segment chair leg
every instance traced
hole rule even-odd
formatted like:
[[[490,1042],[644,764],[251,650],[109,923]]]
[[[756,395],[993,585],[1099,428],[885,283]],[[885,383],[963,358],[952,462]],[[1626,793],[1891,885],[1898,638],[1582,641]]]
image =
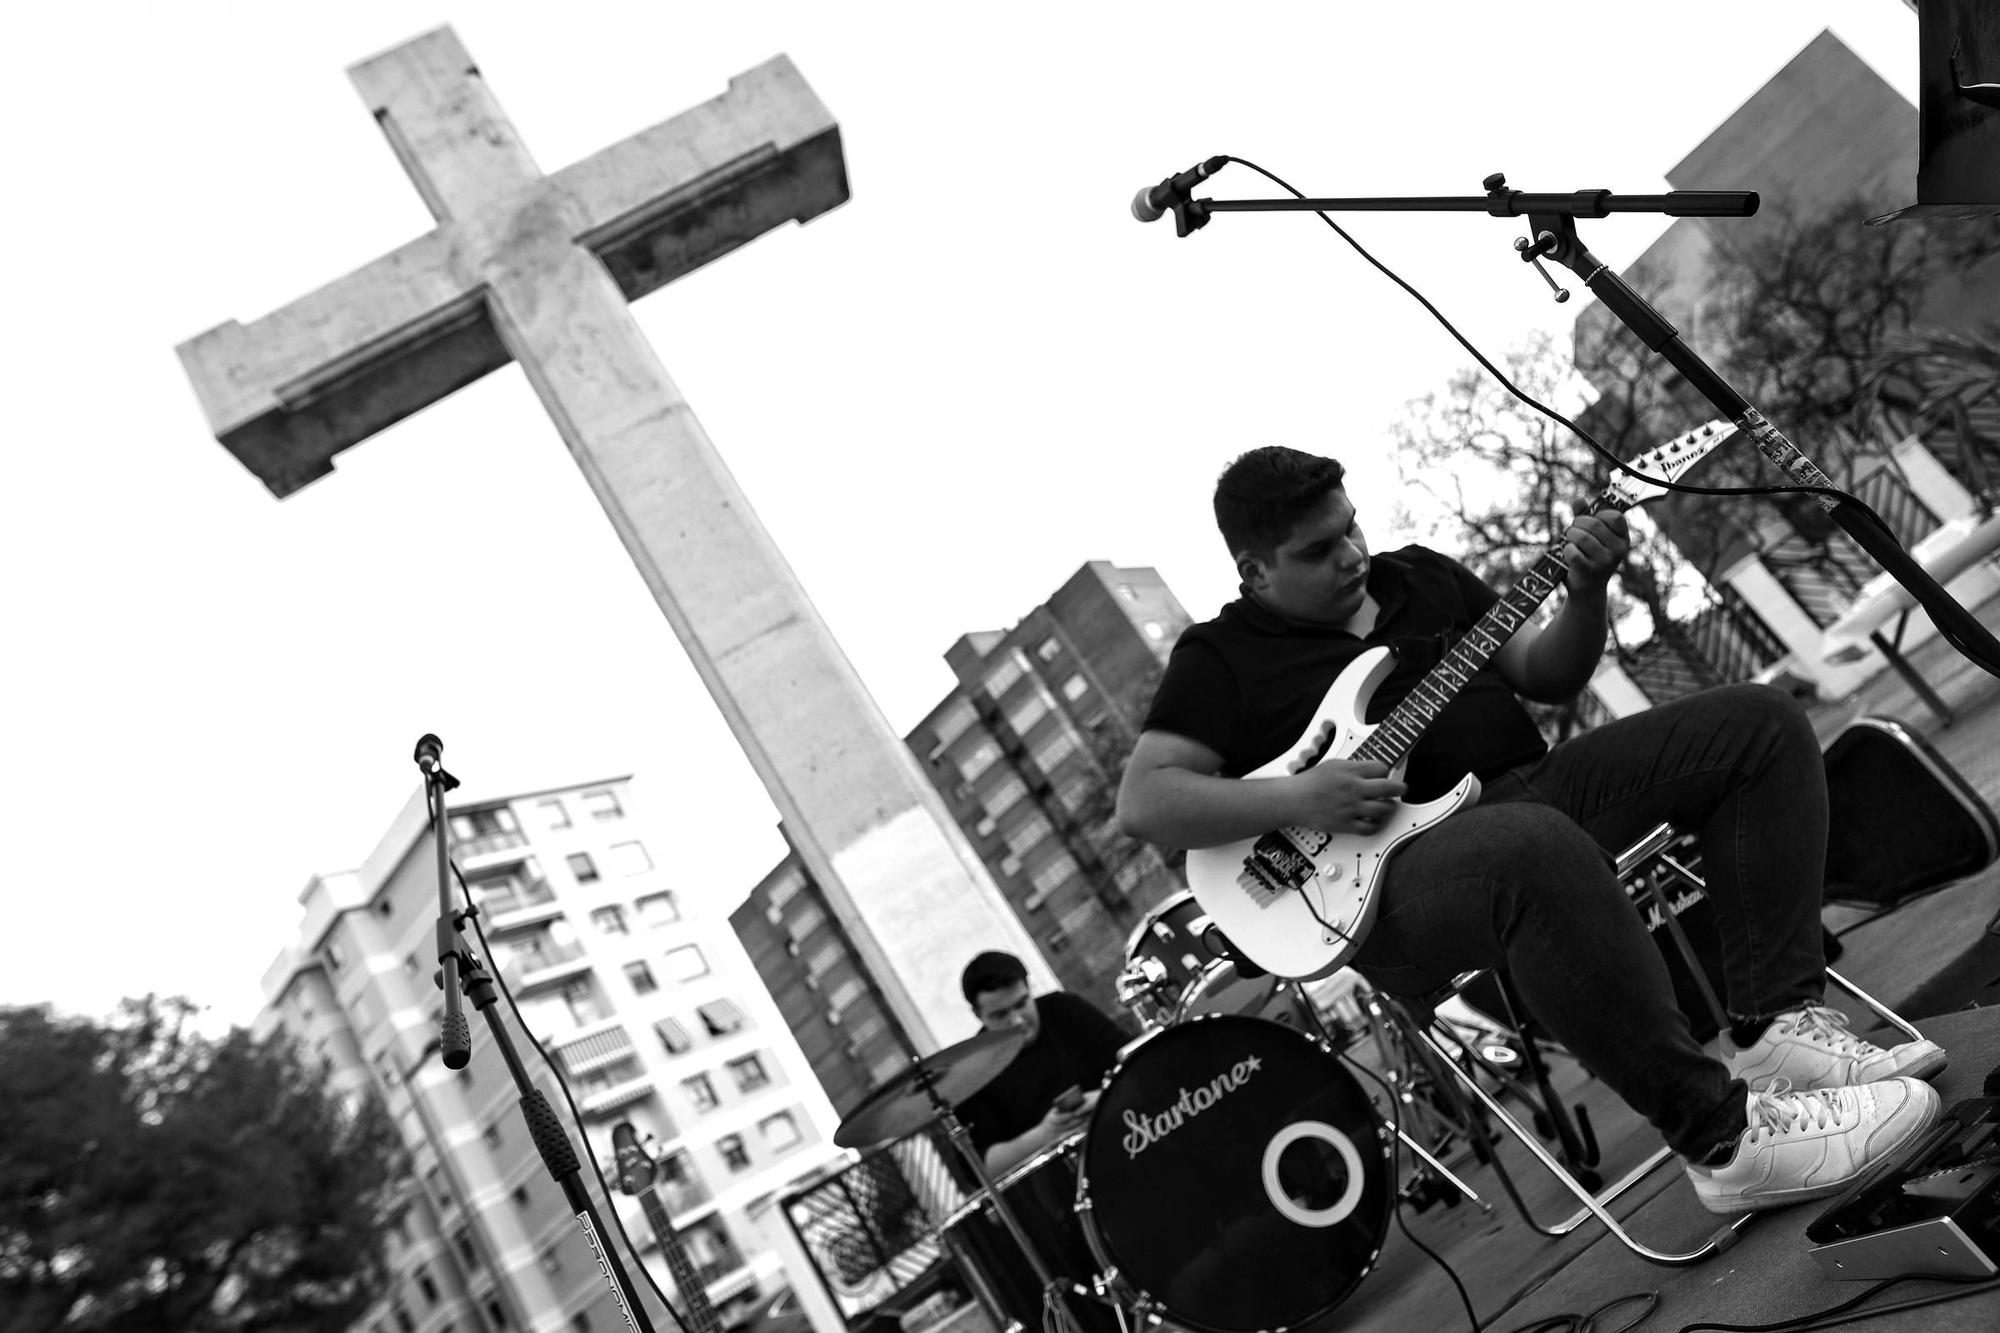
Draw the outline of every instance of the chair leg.
[[[1502,1171],[1502,1184],[1529,1225],[1546,1236],[1567,1235],[1587,1218],[1594,1217],[1621,1243],[1639,1258],[1664,1266],[1688,1266],[1730,1248],[1756,1214],[1745,1214],[1718,1228],[1697,1249],[1681,1252],[1657,1250],[1638,1241],[1604,1207],[1675,1155],[1664,1146],[1633,1172],[1599,1194],[1593,1194],[1490,1094],[1455,1064],[1429,1028],[1420,1031],[1419,1039],[1449,1065],[1470,1093],[1583,1205],[1580,1211],[1565,1222],[1549,1228],[1534,1218]]]

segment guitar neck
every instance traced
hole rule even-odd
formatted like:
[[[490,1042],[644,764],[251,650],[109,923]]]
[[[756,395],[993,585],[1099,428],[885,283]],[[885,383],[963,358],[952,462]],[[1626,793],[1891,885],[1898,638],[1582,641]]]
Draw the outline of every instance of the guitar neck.
[[[687,1310],[694,1333],[721,1333],[720,1320],[708,1297],[705,1285],[687,1253],[656,1190],[649,1187],[639,1194],[640,1201],[665,1257],[672,1280]]]
[[[1443,660],[1421,679],[1347,758],[1352,760],[1379,761],[1392,767],[1406,757],[1427,727],[1526,620],[1563,582],[1568,570],[1560,542],[1541,557],[1528,573],[1457,642]]]

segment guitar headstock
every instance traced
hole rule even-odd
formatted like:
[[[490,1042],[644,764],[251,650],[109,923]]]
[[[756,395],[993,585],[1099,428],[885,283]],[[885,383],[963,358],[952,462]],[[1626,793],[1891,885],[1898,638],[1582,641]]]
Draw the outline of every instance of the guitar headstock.
[[[620,1177],[619,1188],[628,1195],[638,1195],[652,1184],[655,1173],[655,1165],[651,1157],[640,1144],[634,1127],[627,1121],[621,1121],[613,1127],[612,1138]]]
[[[1671,482],[1676,481],[1710,453],[1739,433],[1731,423],[1716,419],[1690,430],[1632,460],[1629,465],[1634,471]],[[1668,488],[1617,470],[1606,483],[1606,498],[1620,509],[1628,509],[1668,493]]]

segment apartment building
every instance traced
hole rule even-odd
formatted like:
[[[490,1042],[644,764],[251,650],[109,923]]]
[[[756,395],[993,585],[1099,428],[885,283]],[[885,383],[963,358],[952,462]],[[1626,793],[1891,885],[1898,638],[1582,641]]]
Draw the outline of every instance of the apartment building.
[[[548,1099],[585,1168],[582,1178],[611,1232],[614,1209],[660,1290],[674,1291],[668,1268],[638,1200],[619,1192],[610,1132],[626,1120],[658,1164],[656,1193],[725,1323],[739,1322],[786,1279],[758,1221],[777,1194],[844,1158],[830,1143],[834,1113],[726,920],[681,896],[654,862],[655,834],[636,809],[629,775],[575,786],[451,803],[448,822],[457,873],[453,902],[477,907],[462,933],[499,982],[489,1011],[502,1016],[529,1077]],[[390,1228],[391,1292],[356,1328],[367,1333],[472,1333],[476,1330],[604,1331],[624,1326],[586,1236],[531,1139],[515,1086],[485,1012],[466,1002],[474,1055],[454,1072],[441,1062],[435,933],[439,907],[434,842],[420,791],[358,870],[313,877],[300,897],[305,913],[298,935],[267,971],[261,1029],[285,1028],[329,1060],[337,1093],[379,1097],[394,1117],[414,1168]],[[588,1167],[594,1157],[612,1188],[608,1199]],[[582,1114],[580,1133],[562,1085]]]

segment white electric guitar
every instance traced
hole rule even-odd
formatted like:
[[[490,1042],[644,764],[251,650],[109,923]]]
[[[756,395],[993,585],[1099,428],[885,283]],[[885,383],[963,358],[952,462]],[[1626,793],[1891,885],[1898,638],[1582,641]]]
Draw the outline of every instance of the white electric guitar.
[[[1305,827],[1284,827],[1253,839],[1188,852],[1185,870],[1193,897],[1239,953],[1273,974],[1291,978],[1323,977],[1349,962],[1374,922],[1383,867],[1396,848],[1478,799],[1481,786],[1469,773],[1450,793],[1420,805],[1401,801],[1373,835],[1330,834]],[[1423,731],[1566,577],[1567,560],[1558,542],[1377,725],[1363,722],[1370,697],[1394,665],[1390,647],[1375,647],[1359,655],[1335,680],[1297,744],[1243,780],[1297,775],[1323,758],[1384,762],[1398,779]],[[1728,423],[1714,420],[1643,455],[1629,465],[1637,472],[1673,482],[1736,432]],[[1624,510],[1667,493],[1667,488],[1616,472],[1587,512],[1613,507]]]

